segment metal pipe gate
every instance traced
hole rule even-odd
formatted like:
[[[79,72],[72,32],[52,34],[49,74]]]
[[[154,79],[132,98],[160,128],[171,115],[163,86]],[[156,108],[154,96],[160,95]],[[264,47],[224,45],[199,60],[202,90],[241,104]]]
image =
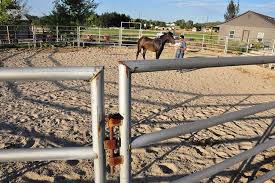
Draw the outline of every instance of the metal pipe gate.
[[[92,121],[93,147],[77,147],[61,148],[27,149],[18,149],[0,150],[0,162],[35,161],[58,160],[90,159],[94,159],[95,183],[102,183],[106,182],[105,152],[103,146],[105,128],[104,99],[104,72],[103,67],[52,67],[50,68],[0,68],[0,81],[38,81],[47,81],[70,80],[88,80],[91,84],[91,101]]]
[[[127,183],[131,182],[131,149],[145,146],[150,144],[156,142],[175,137],[188,133],[194,132],[203,129],[216,125],[235,120],[260,112],[275,108],[275,102],[271,102],[262,104],[239,111],[218,116],[208,119],[195,122],[189,125],[182,125],[175,128],[167,129],[143,135],[133,140],[131,137],[131,75],[135,73],[164,71],[186,69],[195,69],[215,67],[220,67],[261,64],[274,63],[275,59],[275,56],[259,56],[257,57],[235,57],[201,58],[172,59],[137,61],[123,61],[119,63],[119,110],[124,119],[120,128],[121,145],[120,154],[123,158],[123,163],[120,168],[120,183]],[[261,149],[259,152],[275,145],[275,140],[269,140],[266,144],[246,152],[245,157],[240,159],[244,160],[252,156],[255,149]],[[235,158],[241,161],[238,157],[245,155],[240,155]],[[201,122],[205,122],[203,126]],[[221,172],[223,169],[219,169]]]

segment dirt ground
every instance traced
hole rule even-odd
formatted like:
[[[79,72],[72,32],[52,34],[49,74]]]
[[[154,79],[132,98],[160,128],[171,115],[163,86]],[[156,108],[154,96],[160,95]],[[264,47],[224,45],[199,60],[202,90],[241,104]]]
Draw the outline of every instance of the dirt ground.
[[[132,136],[143,134],[206,118],[241,109],[261,103],[275,100],[275,72],[258,66],[234,67],[201,69],[190,72],[184,72],[174,71],[134,74],[132,90]],[[85,146],[92,145],[92,140],[90,112],[90,90],[88,82],[82,81],[44,82],[0,82],[0,149],[23,148]],[[132,163],[133,182],[168,182],[210,166],[238,154],[255,146],[264,134],[269,138],[275,138],[272,121],[275,110],[271,110],[235,121],[203,130],[191,135],[187,135],[158,143],[146,148],[133,150]],[[86,66],[105,65],[105,102],[106,114],[118,112],[118,61],[123,60],[134,59],[136,50],[131,48],[94,48],[81,49],[56,49],[18,50],[13,49],[0,51],[1,64],[5,67],[27,67]],[[0,182],[71,182],[93,182],[93,161],[63,161],[16,163],[0,163]],[[243,164],[240,163],[202,182],[213,182],[217,183],[234,182],[248,182],[273,169],[275,165],[275,148],[272,148],[258,155],[250,161]],[[205,56],[217,56],[222,54],[205,51],[201,52],[188,52],[186,57]],[[174,58],[174,49],[168,48],[164,52],[161,58]],[[112,176],[108,175],[108,182],[118,182],[118,175]],[[154,58],[154,54],[149,53],[147,58]]]

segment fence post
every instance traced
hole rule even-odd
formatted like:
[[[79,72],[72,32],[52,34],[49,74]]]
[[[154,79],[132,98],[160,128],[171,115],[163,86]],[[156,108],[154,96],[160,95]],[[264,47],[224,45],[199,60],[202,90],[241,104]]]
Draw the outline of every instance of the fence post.
[[[224,54],[227,54],[228,50],[228,44],[229,40],[228,36],[226,36],[225,41]]]
[[[34,25],[32,26],[33,34],[33,45],[35,49],[36,47],[36,29]]]
[[[275,40],[274,38],[272,50],[272,54],[275,55]]]
[[[249,51],[250,39],[248,39],[247,44],[246,53],[250,52]]]
[[[122,46],[122,23],[121,21],[121,26],[119,34],[119,46]]]
[[[127,183],[131,182],[131,157],[130,159],[131,151],[130,143],[131,131],[130,127],[131,121],[130,123],[131,115],[131,73],[128,67],[122,64],[119,64],[119,109],[120,113],[123,117],[123,121],[121,126],[120,127],[121,146],[120,150],[120,154],[123,158],[123,164],[120,165],[120,183]]]
[[[142,35],[142,25],[140,24],[139,37],[140,39]]]
[[[59,28],[60,27],[56,26],[56,42],[59,42]]]
[[[100,27],[98,28],[99,30],[98,43],[102,42],[101,41],[101,28]]]
[[[104,146],[105,122],[104,101],[104,72],[102,69],[92,80],[91,85],[91,89],[92,119],[92,126],[93,150],[97,155],[97,159],[94,159],[94,165],[95,181],[93,182],[100,183],[105,183],[106,181],[106,173],[105,163],[106,165]]]
[[[11,44],[10,35],[9,30],[9,26],[6,26],[7,30],[8,43]]]
[[[203,51],[204,47],[205,39],[205,35],[203,33],[202,46],[201,48]]]
[[[77,26],[77,47],[80,47],[80,26]]]

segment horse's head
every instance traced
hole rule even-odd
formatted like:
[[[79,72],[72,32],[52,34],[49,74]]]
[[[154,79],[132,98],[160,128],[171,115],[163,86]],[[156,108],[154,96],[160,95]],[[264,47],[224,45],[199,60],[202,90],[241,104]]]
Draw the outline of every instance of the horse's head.
[[[160,37],[162,37],[168,41],[169,42],[173,44],[175,44],[175,41],[174,36],[172,32],[166,32],[168,33],[163,33],[165,34]]]

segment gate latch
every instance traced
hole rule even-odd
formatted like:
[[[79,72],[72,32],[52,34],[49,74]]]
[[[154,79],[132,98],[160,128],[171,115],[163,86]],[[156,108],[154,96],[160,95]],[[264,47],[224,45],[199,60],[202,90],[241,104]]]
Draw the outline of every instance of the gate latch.
[[[105,140],[104,143],[104,148],[109,152],[108,163],[110,167],[111,174],[113,175],[115,166],[119,165],[123,163],[123,160],[121,156],[119,155],[118,142],[117,138],[114,137],[114,128],[120,126],[123,119],[123,117],[118,113],[114,113],[116,114],[112,114],[108,115],[107,120],[107,125],[109,129],[109,139]]]

